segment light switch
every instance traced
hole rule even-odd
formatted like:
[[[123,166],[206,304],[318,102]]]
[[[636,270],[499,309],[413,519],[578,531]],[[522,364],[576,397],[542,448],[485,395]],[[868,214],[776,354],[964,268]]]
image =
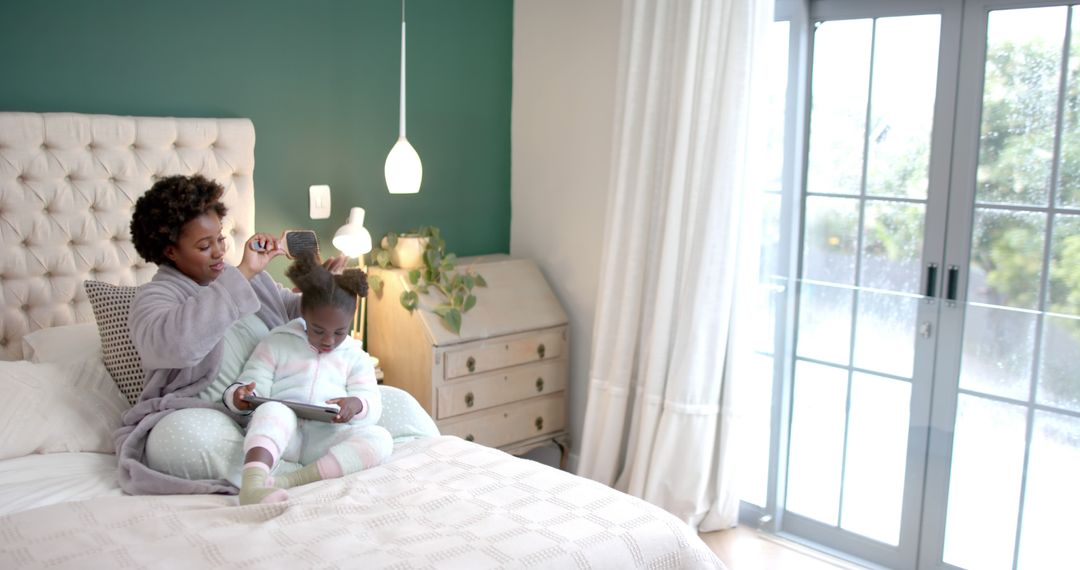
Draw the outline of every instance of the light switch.
[[[326,219],[330,217],[331,211],[331,200],[330,187],[327,185],[311,185],[309,188],[310,219]]]

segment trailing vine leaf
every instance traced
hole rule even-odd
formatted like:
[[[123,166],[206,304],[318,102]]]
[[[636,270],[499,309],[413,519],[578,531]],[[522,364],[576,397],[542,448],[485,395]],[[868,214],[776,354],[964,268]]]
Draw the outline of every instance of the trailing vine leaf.
[[[390,254],[388,250],[381,249],[376,252],[375,257],[376,261],[380,267],[386,268],[390,266]]]
[[[477,299],[475,295],[470,294],[466,297],[463,308],[463,312],[467,312],[475,306]]]
[[[381,277],[377,275],[370,275],[370,273],[367,277],[367,281],[370,289],[372,291],[381,299],[383,288],[383,281]]]
[[[460,334],[461,320],[461,313],[456,309],[451,309],[446,315],[442,317],[444,322],[453,333]]]
[[[482,275],[478,274],[474,274],[475,276],[476,284],[482,287],[487,287],[487,284]]]
[[[408,274],[408,278],[409,282],[413,285],[417,285],[419,281],[421,273],[419,269],[411,269]]]
[[[400,297],[400,301],[403,307],[411,313],[418,305],[418,294],[414,291],[403,291]]]

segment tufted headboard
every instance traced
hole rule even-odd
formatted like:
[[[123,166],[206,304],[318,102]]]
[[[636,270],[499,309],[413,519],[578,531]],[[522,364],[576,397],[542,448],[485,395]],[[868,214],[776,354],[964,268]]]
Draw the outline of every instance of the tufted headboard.
[[[82,283],[86,278],[121,285],[143,284],[153,276],[156,268],[136,254],[129,232],[130,213],[137,198],[160,176],[201,173],[226,187],[225,201],[230,210],[224,228],[230,241],[227,259],[235,265],[242,245],[254,230],[254,127],[249,119],[162,118],[58,113],[0,113],[0,336],[0,359],[11,360],[22,358],[21,336],[36,329],[94,320]]]

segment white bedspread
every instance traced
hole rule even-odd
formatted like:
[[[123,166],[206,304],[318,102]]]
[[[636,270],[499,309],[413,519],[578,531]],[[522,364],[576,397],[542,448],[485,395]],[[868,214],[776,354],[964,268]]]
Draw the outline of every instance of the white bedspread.
[[[453,437],[436,437],[407,444],[384,465],[360,474],[290,490],[289,503],[238,507],[234,496],[103,497],[85,501],[62,503],[0,517],[0,567],[104,568],[109,567],[199,568],[433,568],[723,568],[721,564],[690,528],[659,508],[589,480]]]
[[[51,453],[47,454],[36,454],[0,461],[0,516],[66,501],[73,501],[105,496],[123,496],[117,482],[117,462],[114,455],[98,453]]]

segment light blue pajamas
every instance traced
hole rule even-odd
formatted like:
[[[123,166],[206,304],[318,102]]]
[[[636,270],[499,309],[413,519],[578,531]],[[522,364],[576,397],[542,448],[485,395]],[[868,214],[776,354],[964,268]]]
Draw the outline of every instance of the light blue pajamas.
[[[376,425],[382,413],[382,405],[372,360],[362,349],[358,341],[349,337],[331,351],[323,353],[313,348],[308,341],[304,319],[296,319],[272,330],[256,347],[237,380],[238,384],[255,383],[257,394],[273,398],[322,405],[332,398],[354,397],[360,400],[363,408],[346,424],[298,419],[293,411],[283,404],[271,402],[257,407],[249,423],[244,441],[244,456],[252,449],[262,447],[270,451],[275,467],[281,459],[296,461],[305,466],[316,462],[323,477],[337,477],[365,469],[380,463],[392,453],[393,441],[388,431]]]
[[[285,405],[275,402],[262,404],[256,409],[248,426],[244,447],[245,453],[253,447],[266,447],[274,457],[276,465],[278,459],[308,465],[329,454],[337,461],[343,475],[356,472],[381,463],[392,451],[393,443],[390,433],[382,426],[347,423],[331,423],[297,418],[294,412]]]

